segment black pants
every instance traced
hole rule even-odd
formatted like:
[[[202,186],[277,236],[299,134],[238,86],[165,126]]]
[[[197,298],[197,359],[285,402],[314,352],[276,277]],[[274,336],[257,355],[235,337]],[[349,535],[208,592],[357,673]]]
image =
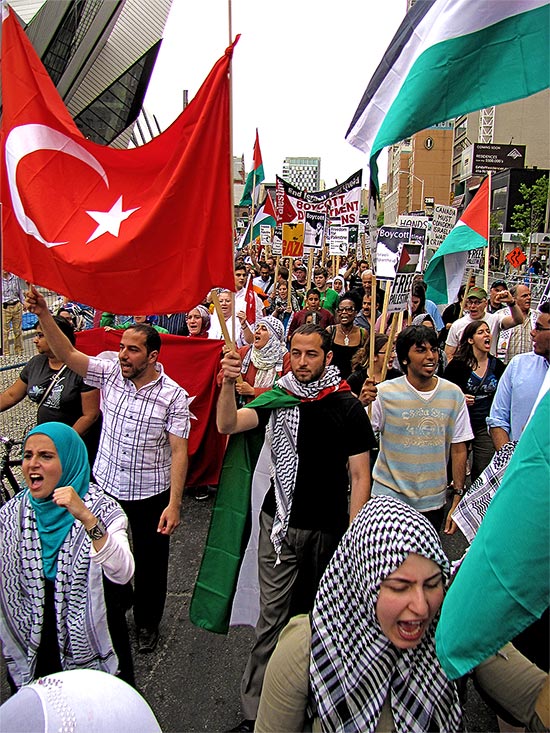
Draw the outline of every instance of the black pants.
[[[169,536],[158,533],[157,529],[161,514],[169,503],[169,489],[159,494],[145,499],[132,501],[117,500],[128,517],[132,540],[132,545],[135,562],[134,591],[134,620],[138,628],[157,628],[162,618],[166,598],[169,550]]]

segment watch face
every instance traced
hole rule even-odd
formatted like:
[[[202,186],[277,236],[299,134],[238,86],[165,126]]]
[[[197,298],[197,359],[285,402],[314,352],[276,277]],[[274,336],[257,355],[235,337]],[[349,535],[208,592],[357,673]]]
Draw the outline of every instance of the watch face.
[[[89,536],[92,540],[98,540],[102,538],[106,533],[106,528],[102,521],[98,520],[96,525],[89,529],[87,532]]]

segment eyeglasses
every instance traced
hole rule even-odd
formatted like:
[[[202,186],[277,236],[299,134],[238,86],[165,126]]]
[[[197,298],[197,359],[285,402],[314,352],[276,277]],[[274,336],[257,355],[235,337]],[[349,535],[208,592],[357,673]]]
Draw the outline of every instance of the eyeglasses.
[[[550,327],[545,327],[541,325],[541,324],[537,322],[532,329],[539,332],[544,331],[550,331]]]
[[[351,306],[340,306],[342,307],[338,307],[337,311],[340,313],[345,312],[352,313],[350,312],[355,312],[355,307]]]

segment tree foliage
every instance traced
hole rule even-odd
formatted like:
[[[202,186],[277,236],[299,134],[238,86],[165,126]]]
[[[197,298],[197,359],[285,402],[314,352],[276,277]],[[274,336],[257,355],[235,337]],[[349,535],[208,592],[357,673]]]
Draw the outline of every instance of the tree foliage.
[[[520,236],[521,242],[524,247],[530,243],[532,234],[540,231],[545,219],[548,194],[548,177],[541,177],[530,187],[525,184],[520,184],[519,191],[525,203],[515,205],[511,218],[511,224]]]

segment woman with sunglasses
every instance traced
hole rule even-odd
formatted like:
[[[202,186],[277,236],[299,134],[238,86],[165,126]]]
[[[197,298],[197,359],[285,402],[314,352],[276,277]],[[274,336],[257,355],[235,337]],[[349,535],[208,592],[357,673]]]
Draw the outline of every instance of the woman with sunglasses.
[[[331,334],[331,349],[333,353],[332,364],[338,367],[342,378],[346,379],[351,373],[353,356],[365,343],[368,337],[367,330],[354,324],[354,320],[360,307],[358,300],[355,293],[349,292],[340,296],[336,310],[337,324],[328,326],[326,330]]]

